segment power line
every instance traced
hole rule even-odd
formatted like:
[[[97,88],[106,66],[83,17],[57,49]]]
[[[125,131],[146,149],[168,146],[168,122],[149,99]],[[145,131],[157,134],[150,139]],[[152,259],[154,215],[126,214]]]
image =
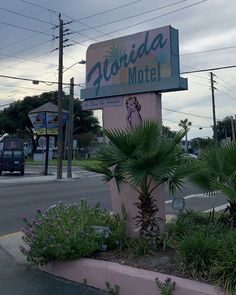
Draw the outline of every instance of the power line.
[[[217,78],[221,80],[225,83],[232,87],[232,88],[236,88],[236,86],[232,84],[227,81],[226,81],[217,75],[216,76]]]
[[[3,68],[1,68],[1,70],[6,69],[13,67],[14,67],[23,63],[25,62],[23,60],[22,62],[16,63],[9,66],[7,66]],[[29,61],[36,58],[43,56],[51,52],[45,52],[47,53],[40,54],[36,56],[32,57],[26,60]]]
[[[30,61],[33,59],[31,58],[27,58],[19,57],[15,55],[11,55],[0,53],[0,56],[4,56],[8,58],[13,57],[17,59],[18,59],[28,62],[26,61]],[[32,61],[36,63],[43,64],[53,66],[58,66],[55,64],[51,64],[43,62],[36,61]]]
[[[228,94],[225,92],[221,90],[217,89],[218,91],[231,98],[235,100],[236,100],[236,97],[234,97],[229,94]]]
[[[110,33],[104,33],[97,29],[99,27],[105,26],[108,25],[122,21],[132,18],[142,15],[146,14],[159,10],[170,7],[171,6],[184,2],[188,1],[190,0],[183,0],[167,5],[154,9],[134,15],[110,22],[107,23],[94,26],[91,26],[82,22],[81,23],[81,19],[78,19],[75,21],[79,22],[84,25],[88,27],[87,29],[83,29],[78,31],[73,30],[73,32],[87,37],[89,37],[81,33],[82,32],[92,29],[98,32],[98,33],[102,33],[102,37],[106,35],[107,35],[110,37],[112,37]],[[92,37],[94,38],[90,38],[89,40],[93,40],[97,41],[96,37]]]
[[[173,3],[169,5],[167,5],[163,7],[162,8],[166,7],[177,4],[178,3],[184,2],[189,0],[183,0],[181,1],[180,1]],[[197,4],[199,3],[194,3],[196,4],[189,5],[189,6],[178,9],[177,11],[184,9],[190,6],[192,6]],[[71,39],[71,41],[72,41],[78,44],[79,43],[81,45],[82,45],[81,42],[79,42],[75,41]],[[55,11],[45,8],[42,9],[45,9],[49,11],[55,12]],[[42,8],[40,5],[34,5],[41,8]],[[27,1],[22,1],[25,2],[32,4],[33,3],[31,3]],[[204,2],[208,0],[202,0],[204,1],[200,1],[200,2]],[[90,38],[86,40],[91,40],[91,38]],[[173,13],[174,12],[171,12],[167,14]],[[102,36],[106,35],[108,34],[104,34]],[[136,3],[136,2],[137,1],[133,2]],[[160,9],[161,9],[161,8],[157,8]],[[85,42],[84,40],[83,42]]]
[[[192,124],[191,127],[198,128],[213,128],[210,126],[199,126]],[[164,118],[162,119],[165,121],[167,121],[175,124],[179,124],[179,122],[178,122]]]
[[[77,19],[77,20],[67,15],[62,13],[62,14],[58,11],[47,8],[43,6],[38,5],[29,1],[21,0],[21,1],[31,5],[39,8],[42,9],[49,11],[50,13],[52,12],[58,14],[60,14],[72,20],[72,22],[78,22],[90,28],[90,26],[82,22],[81,19]],[[113,10],[129,6],[142,1],[144,0],[138,0],[124,5],[119,6],[115,8],[104,11],[100,13],[95,14],[97,15],[106,13],[107,12],[113,11]],[[102,32],[96,29],[93,29],[104,35],[106,35],[110,36],[111,35]],[[93,15],[84,18],[82,19],[89,18],[95,16],[95,15]],[[87,37],[89,36],[85,35],[83,35]],[[95,38],[91,38],[94,39],[95,41]]]
[[[222,87],[232,92],[236,92],[235,91],[228,87],[217,81],[216,83]]]
[[[119,9],[124,8],[131,5],[135,4],[142,1],[143,0],[139,0],[137,1],[132,2],[119,6],[118,6],[114,8],[103,11],[95,14],[80,18],[75,20],[75,21],[79,21],[94,17],[98,16],[99,15],[114,11]]]
[[[94,17],[98,15],[99,15],[113,11],[117,9],[123,8],[134,4],[140,2],[144,0],[136,0],[136,1],[126,4],[116,7],[115,8],[106,10],[99,13],[94,14],[89,16],[78,19],[77,20],[67,15],[62,13],[62,15],[68,18],[73,20],[74,21],[80,21],[85,19]],[[19,0],[22,2],[24,2],[30,5],[46,10],[50,12],[52,12],[58,14],[59,12],[60,11],[56,11],[43,6],[41,6],[37,4],[33,3],[29,1],[23,0]]]
[[[9,23],[4,22],[0,21],[0,25],[1,24],[8,26],[9,26],[20,29],[32,32],[36,32],[37,33],[46,35],[50,36],[52,35],[45,33],[47,32],[41,31],[39,31],[35,30],[20,26]]]
[[[90,29],[94,29],[100,27],[112,24],[123,21],[129,19],[134,18],[138,16],[142,16],[146,14],[148,14],[155,11],[164,9],[184,2],[188,1],[190,0],[180,0],[182,1],[178,1],[171,4],[166,5],[153,9],[140,13],[123,18],[106,23],[98,25],[91,27],[90,28]],[[87,30],[89,29],[83,29],[79,31],[76,31],[79,33]]]
[[[198,51],[190,53],[182,54],[179,56],[185,56],[198,54],[210,52],[225,50],[229,49],[236,48],[236,45],[234,45],[232,46],[219,48],[206,50],[202,51]]]
[[[23,14],[15,11],[0,7],[0,10],[5,11],[9,13],[17,15],[30,19],[43,23],[47,24],[51,24],[49,22],[36,18],[32,17],[28,15]]]
[[[39,34],[34,34],[34,35],[27,37],[19,41],[14,42],[9,44],[2,47],[0,47],[0,50],[3,49],[13,46],[26,41],[27,40],[37,37]],[[52,29],[43,31],[45,33],[51,31],[51,30]]]
[[[28,81],[35,83],[33,84],[43,83],[47,85],[49,84],[53,85],[51,84],[58,84],[58,82],[54,81],[37,80],[36,80],[28,78],[17,77],[15,76],[4,75],[0,75],[0,77],[5,78],[13,79],[17,80]],[[74,86],[78,86],[81,87],[81,84],[74,84]],[[70,85],[70,83],[61,83],[64,85]]]
[[[163,110],[166,110],[172,112],[179,113],[192,116],[202,118],[208,119],[212,120],[212,117],[208,117],[194,114],[185,112],[178,111],[166,108],[163,108]]]
[[[208,1],[206,0],[202,0],[200,1],[183,7],[172,11],[158,16],[153,18],[151,18],[141,22],[138,22],[134,24],[124,27],[114,31],[109,32],[108,34],[111,34],[119,32],[125,30],[129,29],[127,28],[136,27],[138,25],[154,20],[155,20],[164,16],[166,16],[183,10],[199,4]],[[86,40],[80,41],[82,42],[86,42],[91,40],[91,38]],[[79,42],[74,40],[70,40],[78,44],[82,44]],[[107,34],[103,34],[105,35],[97,36],[95,38],[102,37]]]
[[[38,47],[47,43],[48,43],[48,41],[44,41],[42,42],[32,46],[16,52],[15,54],[2,59],[1,60],[1,61],[6,59],[10,57],[14,57],[16,53],[17,54],[18,54],[34,48]]]
[[[0,87],[9,87],[13,88],[11,87],[23,89],[33,90],[48,91],[45,89],[37,88],[29,87],[19,86],[14,84],[14,86],[7,84],[3,84],[1,83]]]
[[[224,69],[235,68],[236,66],[236,65],[230,65],[228,66],[224,66],[212,68],[205,69],[201,69],[192,71],[181,72],[180,74],[188,74],[202,72],[207,72],[219,70]]]

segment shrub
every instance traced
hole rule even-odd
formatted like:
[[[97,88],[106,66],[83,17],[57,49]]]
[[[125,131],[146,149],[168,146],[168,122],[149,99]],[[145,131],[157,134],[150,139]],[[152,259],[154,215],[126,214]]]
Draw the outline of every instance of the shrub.
[[[224,234],[222,238],[221,243],[221,249],[219,253],[220,254],[216,264],[213,269],[213,281],[218,285],[222,287],[230,294],[236,294],[236,232],[235,230],[231,230]]]
[[[177,247],[179,255],[180,261],[180,268],[181,272],[188,276],[195,278],[201,278],[206,280],[210,280],[213,267],[219,255],[220,241],[218,240],[216,235],[211,235],[208,231],[202,230],[198,230],[189,234],[184,236],[182,240],[179,242]]]
[[[153,250],[151,246],[150,247],[150,242],[148,238],[144,237],[140,237],[136,238],[127,238],[124,243],[123,248],[127,253],[130,258],[136,258],[136,257],[148,255],[153,253]]]
[[[96,251],[100,250],[104,242],[112,247],[118,247],[123,233],[124,221],[118,216],[112,216],[106,211],[98,206],[90,208],[85,200],[82,200],[79,206],[73,205],[66,205],[60,202],[60,203],[49,208],[44,215],[38,208],[34,221],[29,221],[24,217],[23,239],[27,247],[21,247],[22,252],[26,257],[28,262],[37,265],[43,265],[53,260],[57,260],[61,261],[83,257],[87,257]],[[94,226],[108,226],[111,232],[108,238],[102,233],[97,232],[94,228]]]
[[[166,224],[165,231],[161,233],[159,241],[165,251],[166,248],[176,248],[178,243],[183,239],[185,235],[194,231],[199,230],[203,230],[212,234],[215,233],[221,233],[226,226],[226,221],[222,216],[215,212],[205,213],[197,212],[190,210],[181,213],[170,223]]]

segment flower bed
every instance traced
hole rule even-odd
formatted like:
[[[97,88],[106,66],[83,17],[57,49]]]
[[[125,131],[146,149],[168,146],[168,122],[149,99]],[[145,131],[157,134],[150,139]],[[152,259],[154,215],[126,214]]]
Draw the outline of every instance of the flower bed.
[[[172,275],[184,277],[176,281],[176,290],[183,287],[178,286],[178,282],[184,282],[185,278],[199,281],[197,285],[201,284],[208,290],[216,290],[214,286],[205,284],[209,283],[222,287],[231,294],[236,294],[236,230],[229,226],[227,214],[222,216],[214,213],[206,214],[191,212],[186,212],[181,214],[174,220],[167,225],[165,231],[156,237],[155,243],[144,237],[129,239],[125,237],[125,223],[122,217],[112,215],[99,207],[92,208],[83,200],[80,206],[59,204],[50,208],[45,214],[38,210],[35,219],[31,222],[24,218],[25,225],[23,239],[28,247],[21,247],[22,252],[26,255],[28,262],[35,265],[48,265],[43,269],[56,274],[77,281],[97,286],[97,272],[104,272],[100,284],[106,283],[119,285],[125,290],[125,280],[132,281],[132,276],[140,278],[141,274],[148,280],[142,284],[149,286],[156,286],[154,276],[158,277],[162,282]],[[124,266],[125,262],[141,268],[145,265],[139,262],[146,260],[145,267],[150,270],[139,269],[129,266]],[[84,260],[79,258],[94,257],[109,260],[105,261],[92,259]],[[109,270],[120,278],[117,282],[109,274]],[[118,263],[114,263],[114,253],[118,254]],[[187,285],[194,285],[189,279]],[[108,232],[100,231],[106,227]],[[217,294],[215,293],[203,293],[197,293],[198,294]],[[167,273],[160,276],[160,272]],[[190,287],[194,290],[199,287]],[[131,284],[138,285],[135,281]],[[108,251],[101,253],[104,249]],[[185,291],[181,289],[182,295]],[[196,293],[186,293],[191,295]],[[71,274],[70,268],[73,270]]]

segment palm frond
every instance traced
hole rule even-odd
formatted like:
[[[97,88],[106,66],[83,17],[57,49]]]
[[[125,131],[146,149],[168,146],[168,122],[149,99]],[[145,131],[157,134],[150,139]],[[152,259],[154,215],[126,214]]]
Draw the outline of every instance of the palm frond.
[[[179,158],[178,163],[174,168],[171,175],[167,178],[169,178],[168,184],[169,186],[169,190],[172,195],[174,195],[177,189],[180,190],[183,188],[184,184],[184,179],[191,174],[192,170],[192,163],[183,158]]]
[[[112,145],[116,147],[121,153],[127,157],[131,157],[134,152],[138,144],[138,141],[134,141],[134,139],[129,131],[130,130],[113,129],[111,130],[104,130],[104,134],[106,135],[109,140],[109,141],[108,145]]]

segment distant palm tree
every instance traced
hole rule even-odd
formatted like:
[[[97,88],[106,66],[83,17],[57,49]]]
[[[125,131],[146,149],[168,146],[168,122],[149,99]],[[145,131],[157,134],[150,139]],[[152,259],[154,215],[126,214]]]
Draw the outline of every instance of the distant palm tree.
[[[191,125],[192,125],[192,122],[188,121],[187,117],[186,119],[180,121],[179,126],[184,129],[186,133],[185,138],[185,151],[188,152],[188,141],[187,134],[189,130]]]
[[[187,174],[189,167],[188,162],[182,155],[182,151],[179,144],[185,133],[183,129],[169,138],[162,133],[162,128],[156,122],[150,121],[143,121],[138,127],[128,130],[124,129],[106,130],[104,132],[109,141],[109,143],[101,147],[97,155],[98,160],[102,163],[96,167],[82,166],[88,170],[104,174],[104,180],[107,182],[114,178],[119,190],[123,184],[127,183],[137,191],[139,196],[135,204],[138,209],[137,224],[140,228],[140,235],[149,237],[158,236],[159,230],[159,221],[156,216],[158,209],[156,202],[153,196],[154,191],[160,184],[168,184],[171,193],[174,193],[176,188],[180,188],[183,184],[183,179]]]
[[[233,142],[226,145],[219,146],[217,145],[213,146],[209,146],[201,151],[201,153],[199,157],[196,161],[192,162],[193,168],[193,174],[190,176],[190,180],[204,193],[208,194],[212,194],[218,191],[224,194],[227,198],[229,205],[226,210],[229,212],[230,217],[232,226],[236,229],[236,143]]]

